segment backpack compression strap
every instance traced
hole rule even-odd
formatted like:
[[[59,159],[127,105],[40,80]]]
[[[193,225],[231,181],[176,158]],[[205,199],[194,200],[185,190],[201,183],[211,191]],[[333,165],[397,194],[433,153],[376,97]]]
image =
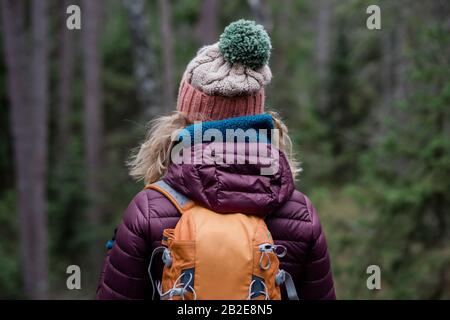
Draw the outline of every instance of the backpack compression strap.
[[[177,209],[181,214],[190,208],[195,204],[188,198],[174,189],[172,187],[162,180],[160,180],[152,184],[148,185],[143,189],[152,189],[164,195]],[[163,245],[154,249],[151,256],[148,271],[153,290],[152,297],[152,301],[154,298],[156,292],[160,293],[160,298],[165,295],[161,293],[159,288],[157,283],[156,286],[152,276],[151,269],[153,261],[155,255],[161,252],[163,253],[163,261],[166,266],[165,255],[168,251],[166,245]],[[165,241],[163,238],[163,243]]]
[[[152,184],[146,186],[145,189],[152,189],[157,191],[164,195],[178,210],[181,214],[190,208],[194,205],[193,201],[177,191],[165,182],[162,179]]]

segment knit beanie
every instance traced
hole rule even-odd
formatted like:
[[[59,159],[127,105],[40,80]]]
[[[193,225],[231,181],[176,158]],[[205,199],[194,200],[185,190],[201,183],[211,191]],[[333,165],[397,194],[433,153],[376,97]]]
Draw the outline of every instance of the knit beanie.
[[[177,110],[186,114],[190,121],[203,121],[218,120],[240,116],[260,114],[264,112],[264,86],[270,82],[272,75],[268,63],[271,47],[270,38],[262,26],[250,21],[241,19],[228,25],[220,37],[219,42],[201,48],[187,66],[181,81],[177,103]]]

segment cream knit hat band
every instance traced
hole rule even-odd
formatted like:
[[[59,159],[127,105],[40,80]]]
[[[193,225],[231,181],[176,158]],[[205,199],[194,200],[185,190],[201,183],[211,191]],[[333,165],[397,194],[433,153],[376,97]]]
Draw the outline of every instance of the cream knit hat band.
[[[240,20],[229,25],[225,30],[218,43],[201,48],[187,66],[180,87],[177,104],[177,110],[186,113],[191,121],[200,120],[200,121],[217,120],[245,115],[264,113],[264,86],[270,83],[272,76],[271,71],[267,63],[270,53],[271,46],[269,37],[262,27],[251,21]]]

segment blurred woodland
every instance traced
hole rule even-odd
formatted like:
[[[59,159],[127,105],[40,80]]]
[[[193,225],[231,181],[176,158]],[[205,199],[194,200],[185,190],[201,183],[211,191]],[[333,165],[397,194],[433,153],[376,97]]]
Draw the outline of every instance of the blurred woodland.
[[[147,0],[0,0],[0,298],[92,299],[94,295],[107,240],[112,233],[129,201],[144,186],[129,179],[125,163],[130,152],[144,138],[148,121],[156,115],[169,113],[174,110],[178,86],[183,70],[200,46],[216,42],[225,25],[240,18],[253,19],[264,25],[271,36],[273,49],[270,63],[274,77],[267,91],[267,107],[279,111],[288,123],[303,170],[297,185],[315,204],[326,232],[332,260],[338,299],[450,299],[450,2],[446,0],[283,0]],[[82,290],[66,289],[66,267],[74,264],[82,268]],[[368,290],[366,268],[373,264],[380,265],[382,274],[382,290]],[[375,3],[381,7],[381,30],[368,30],[366,7]],[[66,9],[71,3],[81,7],[81,30],[68,30]]]

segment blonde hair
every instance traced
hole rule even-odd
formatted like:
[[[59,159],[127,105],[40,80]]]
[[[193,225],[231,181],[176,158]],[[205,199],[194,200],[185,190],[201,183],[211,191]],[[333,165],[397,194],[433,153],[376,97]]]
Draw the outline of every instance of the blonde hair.
[[[134,179],[145,182],[146,185],[157,181],[163,177],[170,163],[170,152],[174,143],[172,138],[174,134],[183,128],[192,123],[184,113],[177,111],[170,115],[158,117],[150,122],[150,129],[145,140],[139,147],[135,149],[127,163],[130,169],[129,173]],[[269,114],[273,117],[275,128],[280,131],[279,149],[284,152],[289,163],[294,181],[301,169],[293,153],[292,142],[289,136],[287,127],[276,112],[270,110]]]
[[[279,150],[285,153],[286,158],[288,161],[292,174],[294,181],[296,180],[298,175],[302,171],[300,161],[298,161],[294,152],[293,148],[293,144],[289,134],[287,125],[283,122],[281,116],[275,111],[267,111],[271,115],[274,122],[275,128],[279,130],[280,134],[279,146]]]

